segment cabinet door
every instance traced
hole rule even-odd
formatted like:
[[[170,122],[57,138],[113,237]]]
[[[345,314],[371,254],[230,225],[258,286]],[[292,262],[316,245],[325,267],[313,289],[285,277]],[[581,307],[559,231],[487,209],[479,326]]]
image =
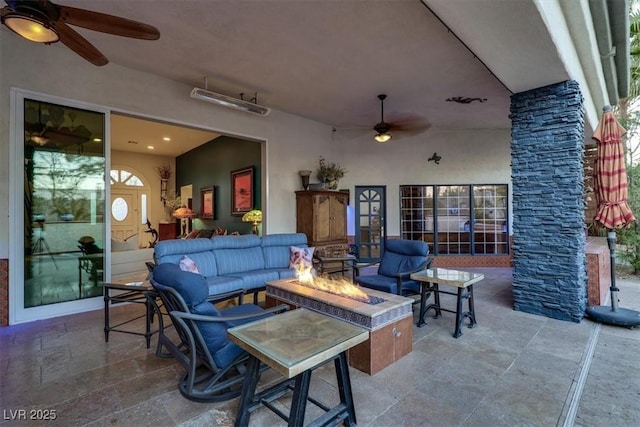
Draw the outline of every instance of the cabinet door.
[[[331,207],[332,205],[330,197],[323,195],[314,195],[314,206],[313,210],[314,220],[313,240],[315,243],[329,241],[332,239],[331,232],[331,213],[332,215]]]
[[[346,207],[347,201],[345,196],[336,196],[331,198],[330,212],[329,216],[331,220],[329,224],[330,228],[329,235],[331,240],[336,240],[345,239],[347,234],[346,215]]]

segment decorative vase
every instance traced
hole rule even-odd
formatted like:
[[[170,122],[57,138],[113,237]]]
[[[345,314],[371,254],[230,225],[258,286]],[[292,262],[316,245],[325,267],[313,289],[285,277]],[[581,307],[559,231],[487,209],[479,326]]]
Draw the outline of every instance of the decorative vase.
[[[309,179],[312,172],[313,171],[307,170],[301,170],[298,172],[302,180],[302,185],[305,191],[309,189]]]
[[[337,190],[338,188],[338,180],[336,179],[331,179],[333,180],[329,180],[328,184],[328,188],[331,190]]]

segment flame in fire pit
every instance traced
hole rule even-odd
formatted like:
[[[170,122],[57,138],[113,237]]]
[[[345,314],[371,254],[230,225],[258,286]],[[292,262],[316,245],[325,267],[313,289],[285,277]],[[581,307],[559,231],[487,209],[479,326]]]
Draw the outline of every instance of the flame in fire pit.
[[[362,291],[360,287],[345,279],[341,278],[331,278],[327,276],[314,276],[312,266],[306,266],[301,260],[296,267],[296,278],[298,283],[308,287],[362,302],[374,304],[382,301],[374,301],[374,298]]]

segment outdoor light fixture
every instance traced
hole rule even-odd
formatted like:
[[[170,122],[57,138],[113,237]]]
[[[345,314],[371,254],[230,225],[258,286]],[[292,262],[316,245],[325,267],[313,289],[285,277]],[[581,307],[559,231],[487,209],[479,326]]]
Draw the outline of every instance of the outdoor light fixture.
[[[388,142],[392,137],[392,136],[390,133],[386,132],[382,132],[375,135],[374,138],[377,142],[382,143]]]
[[[49,19],[43,12],[22,3],[19,10],[12,10],[7,12],[2,15],[1,20],[4,25],[12,31],[26,39],[34,42],[45,43],[53,43],[58,41],[59,37],[57,33],[50,24]]]
[[[195,87],[191,92],[190,96],[193,98],[212,103],[229,108],[264,116],[269,115],[270,109],[253,102],[243,100],[231,97],[204,89]]]
[[[251,210],[243,215],[242,220],[244,222],[253,222],[253,227],[252,232],[257,235],[259,234],[258,225],[258,223],[262,222],[262,211],[260,210]]]
[[[373,129],[376,131],[376,135],[374,136],[374,140],[380,143],[385,143],[392,139],[392,135],[389,133],[390,129],[390,125],[384,121],[384,101],[388,95],[379,93],[378,98],[381,104],[381,121],[375,125]]]

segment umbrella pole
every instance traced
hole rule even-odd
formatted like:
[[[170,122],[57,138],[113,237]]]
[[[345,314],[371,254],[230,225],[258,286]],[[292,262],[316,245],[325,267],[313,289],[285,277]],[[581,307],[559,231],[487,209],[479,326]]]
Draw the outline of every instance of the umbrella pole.
[[[631,328],[640,325],[640,312],[628,309],[618,307],[618,294],[619,290],[616,285],[615,266],[616,232],[610,229],[607,238],[608,244],[610,251],[611,273],[611,283],[610,290],[611,306],[591,306],[586,308],[585,312],[587,316],[596,322],[619,326],[624,326]]]
[[[610,259],[611,281],[610,290],[611,306],[611,310],[615,312],[618,310],[618,292],[619,290],[616,285],[616,258],[615,254],[616,246],[616,233],[613,229],[608,232],[607,238],[608,246],[610,250]]]

